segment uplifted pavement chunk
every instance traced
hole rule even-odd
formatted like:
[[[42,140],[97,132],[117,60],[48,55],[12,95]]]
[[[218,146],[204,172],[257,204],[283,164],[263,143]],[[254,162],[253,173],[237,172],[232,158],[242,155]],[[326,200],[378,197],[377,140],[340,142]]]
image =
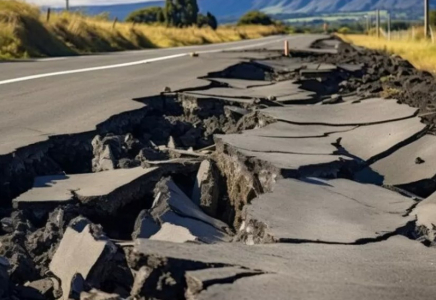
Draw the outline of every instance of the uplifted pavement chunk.
[[[189,93],[194,95],[213,96],[220,97],[243,98],[253,98],[272,99],[276,99],[281,101],[294,100],[298,100],[298,96],[301,95],[306,100],[309,94],[311,100],[315,95],[304,90],[299,87],[301,86],[293,81],[283,81],[263,86],[258,86],[245,89],[229,88],[212,88],[207,90],[191,92]],[[289,100],[288,97],[292,97]],[[297,99],[293,98],[297,97]]]
[[[116,254],[116,246],[106,238],[99,228],[83,218],[78,218],[73,220],[65,232],[61,242],[49,266],[50,271],[61,280],[63,294],[61,299],[66,300],[70,298],[71,293],[78,294],[83,291],[83,283],[86,282],[92,286],[98,285],[102,281],[107,273],[108,262]]]
[[[157,186],[155,199],[152,208],[147,211],[143,211],[138,217],[133,235],[133,239],[142,238],[150,238],[169,241],[178,243],[188,241],[196,240],[207,243],[212,243],[225,241],[227,242],[231,240],[230,236],[226,233],[228,229],[228,225],[207,215],[184,194],[171,179],[163,179]],[[163,226],[168,223],[174,226]]]
[[[436,137],[431,135],[426,135],[412,143],[401,148],[387,157],[376,162],[366,169],[356,174],[355,179],[364,182],[389,185],[393,186],[404,185],[434,178],[436,175]]]
[[[409,217],[402,217],[415,202],[411,199],[377,186],[360,184],[346,179],[327,180],[312,178],[308,178],[303,180],[285,179],[277,181],[273,192],[262,195],[254,200],[246,209],[245,225],[243,229],[246,233],[243,239],[250,243],[257,243],[256,238],[268,236],[273,240],[284,241],[304,241],[352,244],[364,240],[381,238],[385,233],[392,233],[413,219]]]
[[[286,177],[291,177],[293,178],[305,176],[336,176],[340,169],[346,165],[351,168],[355,165],[357,166],[357,162],[348,157],[336,155],[317,155],[303,154],[281,153],[256,152],[244,150],[238,150],[238,152],[248,158],[254,158],[261,161],[266,162],[285,172]]]
[[[244,89],[245,89],[258,86],[264,86],[273,84],[274,83],[269,81],[251,80],[238,79],[228,78],[207,78],[208,80],[225,84],[233,88]]]
[[[414,138],[421,134],[426,130],[427,126],[421,122],[419,118],[411,118],[398,121],[360,127],[350,131],[337,133],[330,135],[333,137],[341,139],[340,144],[349,153],[366,161],[372,161],[378,157],[390,151],[394,151],[396,147]]]
[[[267,274],[241,278],[230,284],[218,284],[210,286],[198,295],[198,299],[271,299],[288,300],[290,296],[297,299],[317,299],[336,300],[355,299],[359,300],[376,299],[397,299],[401,300],[418,299],[433,299],[436,289],[432,275],[435,271],[436,260],[433,249],[428,248],[417,242],[403,237],[393,237],[385,241],[360,245],[294,244],[276,244],[247,246],[236,243],[207,245],[185,244],[175,244],[146,240],[138,240],[132,254],[135,259],[135,270],[148,263],[147,257],[163,257],[168,264],[165,269],[177,272],[188,271],[200,263],[209,265],[224,264],[228,266],[240,266],[252,270],[258,270]]]
[[[159,169],[155,167],[146,169],[140,167],[131,169],[121,169],[103,172],[86,174],[45,176],[36,178],[32,189],[13,200],[14,207],[22,207],[27,205],[44,204],[58,204],[79,201],[84,204],[92,206],[97,206],[103,211],[112,213],[119,207],[136,199],[143,197],[145,192],[141,187],[147,184],[147,178],[154,175],[154,172]]]
[[[276,119],[297,124],[312,124],[340,126],[349,125],[365,125],[403,119],[416,115],[418,109],[403,105],[397,104],[395,100],[388,100],[375,98],[363,101],[359,103],[351,103],[347,102],[334,105],[306,106],[274,107],[261,110],[261,112]]]

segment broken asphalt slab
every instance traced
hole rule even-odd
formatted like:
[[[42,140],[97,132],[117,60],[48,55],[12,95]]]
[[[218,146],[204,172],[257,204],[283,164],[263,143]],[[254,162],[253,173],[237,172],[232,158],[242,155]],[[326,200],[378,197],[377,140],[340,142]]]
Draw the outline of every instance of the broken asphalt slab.
[[[333,133],[338,132],[349,131],[357,127],[351,126],[338,127],[334,126],[314,125],[307,125],[303,126],[279,121],[268,125],[264,127],[256,129],[244,131],[244,134],[249,135],[263,137],[291,138],[299,138],[320,137],[324,137]]]
[[[303,180],[287,179],[279,180],[274,187],[273,192],[264,194],[253,200],[251,204],[246,209],[244,232],[244,240],[256,242],[257,236],[269,236],[274,240],[286,242],[299,241],[352,244],[367,240],[377,240],[387,234],[391,234],[411,221],[413,217],[403,217],[415,203],[413,200],[377,186],[360,184],[346,179],[327,180],[312,178],[302,179]],[[262,232],[256,232],[255,226]]]
[[[276,108],[269,108],[261,110],[262,113],[281,121],[297,124],[327,125],[340,126],[365,125],[380,123],[404,119],[417,115],[418,109],[405,105],[397,104],[396,100],[374,99],[370,99],[357,103],[343,103],[334,105],[312,106],[292,106]]]
[[[199,299],[267,299],[271,298],[287,300],[291,294],[300,299],[357,299],[361,300],[374,299],[431,299],[436,291],[433,275],[436,270],[436,261],[433,250],[403,237],[393,237],[388,240],[366,245],[287,244],[277,244],[248,246],[239,244],[220,244],[210,245],[176,244],[139,239],[131,256],[135,269],[147,264],[147,258],[159,257],[167,259],[167,269],[188,270],[198,263],[243,267],[250,270],[256,270],[270,275],[257,275],[236,280],[231,284],[218,284],[209,287],[199,295]]]
[[[380,156],[391,152],[421,135],[427,130],[428,126],[422,123],[420,119],[416,117],[403,120],[366,126],[362,126],[353,130],[333,134],[330,136],[341,140],[339,144],[350,154],[370,163]]]
[[[335,141],[335,139],[327,137],[323,138],[313,138],[299,139],[285,138],[263,137],[255,136],[242,133],[240,134],[215,135],[215,141],[217,142],[223,143],[235,148],[254,152],[277,153],[309,154],[326,155],[334,154],[338,149],[332,145]]]
[[[109,241],[101,232],[95,231],[96,227],[83,218],[72,220],[72,224],[67,229],[57,250],[50,264],[50,270],[55,276],[61,280],[63,294],[61,299],[65,300],[70,299],[71,293],[79,294],[83,291],[85,282],[90,283],[94,286],[98,285],[103,281],[103,277],[107,275],[107,263],[114,255],[116,251],[116,246]]]
[[[60,175],[36,177],[33,188],[12,201],[15,207],[21,207],[37,205],[45,205],[49,204],[56,205],[68,203],[77,201],[85,205],[96,206],[102,210],[107,212],[112,213],[121,206],[143,196],[147,192],[140,188],[147,184],[151,177],[155,176],[159,168],[155,167],[146,169],[139,167],[131,169],[121,169],[96,173],[71,175]]]

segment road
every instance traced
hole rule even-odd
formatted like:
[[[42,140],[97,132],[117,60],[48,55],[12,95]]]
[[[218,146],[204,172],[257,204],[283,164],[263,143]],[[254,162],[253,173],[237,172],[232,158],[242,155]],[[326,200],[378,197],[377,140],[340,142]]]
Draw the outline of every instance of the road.
[[[304,49],[321,36],[275,36],[261,39],[210,45],[153,50],[135,51],[75,57],[34,60],[21,62],[5,62],[0,64],[2,70],[0,77],[0,155],[8,154],[19,148],[45,140],[50,136],[85,132],[94,130],[96,125],[117,114],[143,107],[141,103],[133,101],[131,99],[157,95],[167,86],[174,90],[205,85],[207,81],[196,79],[210,72],[222,70],[241,60],[239,56],[220,56],[220,52],[225,51],[261,48],[281,48],[284,40],[289,40],[291,48]],[[192,52],[199,52],[201,57],[194,59],[188,56]]]

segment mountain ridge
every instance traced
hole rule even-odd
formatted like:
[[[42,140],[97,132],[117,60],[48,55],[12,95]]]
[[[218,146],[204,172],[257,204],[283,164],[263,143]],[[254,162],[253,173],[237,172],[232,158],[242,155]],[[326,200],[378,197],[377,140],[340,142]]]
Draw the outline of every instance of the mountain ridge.
[[[423,8],[423,0],[198,0],[199,6],[202,13],[210,12],[217,16],[219,20],[227,20],[236,19],[246,12],[252,10],[261,10],[271,15],[280,14],[300,14],[315,15],[329,13],[339,13],[369,11],[379,9],[398,11],[411,11],[415,12]],[[164,0],[156,0],[156,1],[137,3],[108,5],[86,6],[72,7],[76,10],[81,10],[93,15],[105,12],[109,12],[111,17],[123,20],[131,12],[140,8],[152,6],[164,6]],[[436,0],[430,0],[432,6],[436,7]]]

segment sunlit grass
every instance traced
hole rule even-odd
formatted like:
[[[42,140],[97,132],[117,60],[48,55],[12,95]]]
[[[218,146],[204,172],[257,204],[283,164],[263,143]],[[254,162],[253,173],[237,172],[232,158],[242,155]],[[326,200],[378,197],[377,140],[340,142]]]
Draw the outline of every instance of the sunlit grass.
[[[210,28],[199,28],[195,27],[183,28],[170,28],[160,25],[145,25],[119,22],[115,24],[98,16],[92,17],[77,13],[52,13],[49,21],[47,23],[46,15],[41,13],[37,7],[19,1],[9,0],[0,0],[0,58],[16,58],[32,56],[53,56],[112,51],[182,46],[236,41],[263,37],[284,32],[283,27],[269,26],[246,26],[242,27],[228,26],[221,26],[215,31]]]
[[[397,40],[396,39],[389,41],[384,38],[378,38],[374,36],[360,35],[340,35],[345,41],[350,42],[356,45],[372,49],[383,50],[391,54],[395,54],[399,55],[413,64],[416,68],[428,71],[436,74],[436,45],[429,40],[426,40],[418,38],[412,39],[413,38],[408,38]]]

